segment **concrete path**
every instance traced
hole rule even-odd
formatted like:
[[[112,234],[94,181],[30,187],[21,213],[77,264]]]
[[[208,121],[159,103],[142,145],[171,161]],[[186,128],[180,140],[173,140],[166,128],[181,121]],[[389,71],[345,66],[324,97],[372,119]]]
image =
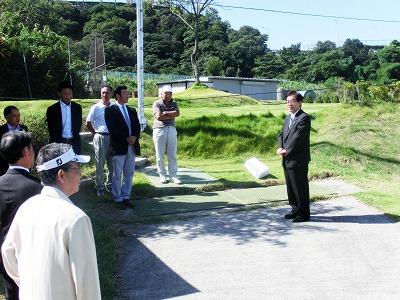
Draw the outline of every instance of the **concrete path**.
[[[195,187],[206,184],[212,183],[217,181],[216,179],[208,174],[203,172],[199,170],[184,168],[178,168],[178,173],[177,177],[183,182],[180,186]],[[161,188],[173,186],[178,186],[173,183],[169,182],[166,184],[161,184],[159,175],[155,166],[149,166],[142,169],[141,171],[147,175],[150,180],[152,185],[156,187]]]
[[[392,222],[380,212],[361,203],[351,196],[345,196],[312,204],[312,221],[307,223],[296,223],[283,219],[283,214],[288,211],[288,207],[262,209],[228,213],[152,225],[140,225],[132,229],[132,233],[127,239],[120,275],[121,283],[119,299],[165,299],[177,297],[177,299],[340,299],[400,299],[400,225]]]
[[[254,205],[267,205],[281,206],[287,203],[287,194],[285,185],[272,186],[247,189],[233,189],[229,190],[178,195],[171,195],[160,197],[145,198],[135,201],[135,208],[138,216],[143,217],[161,216],[166,215],[188,213],[226,208],[231,208],[246,209],[246,207]],[[310,193],[311,197],[328,198],[328,197],[351,194],[361,190],[355,186],[336,179],[323,180],[310,182]],[[165,190],[172,187],[165,185],[161,188]],[[195,176],[200,179],[200,174]],[[158,174],[156,178],[158,180]]]

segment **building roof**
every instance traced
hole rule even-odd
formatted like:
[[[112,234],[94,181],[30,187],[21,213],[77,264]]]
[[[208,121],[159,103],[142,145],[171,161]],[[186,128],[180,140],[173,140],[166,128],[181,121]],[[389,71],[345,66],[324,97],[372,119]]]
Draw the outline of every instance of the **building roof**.
[[[213,82],[214,79],[222,80],[247,81],[268,82],[278,82],[281,80],[277,79],[256,78],[236,77],[215,76],[209,76],[205,77],[200,77],[200,82]],[[156,85],[160,85],[177,83],[190,82],[194,82],[195,80],[194,78],[190,78],[188,79],[169,81],[157,82]]]

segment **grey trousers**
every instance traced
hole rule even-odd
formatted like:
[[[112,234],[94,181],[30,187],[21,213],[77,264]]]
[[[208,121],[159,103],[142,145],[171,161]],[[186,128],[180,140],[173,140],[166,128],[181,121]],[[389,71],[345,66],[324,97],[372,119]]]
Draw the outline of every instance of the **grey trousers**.
[[[135,165],[135,152],[133,146],[128,146],[128,151],[126,155],[116,155],[112,157],[114,169],[113,173],[112,192],[115,202],[120,202],[124,200],[129,200],[130,198],[132,187],[132,181],[134,173]]]
[[[110,154],[110,135],[102,135],[96,133],[93,138],[93,144],[95,156],[95,163],[96,167],[95,178],[95,186],[96,190],[100,191],[104,191],[105,187],[104,188],[105,183],[107,187],[111,187],[112,182],[113,166],[112,156]],[[107,163],[107,169],[106,180],[105,182],[104,169],[105,163]]]
[[[168,173],[171,178],[177,176],[177,160],[176,156],[177,150],[177,132],[175,126],[168,126],[160,128],[153,128],[153,139],[155,147],[156,155],[156,159],[157,169],[160,176],[166,177],[166,171],[164,163],[164,154],[167,153],[168,163]]]

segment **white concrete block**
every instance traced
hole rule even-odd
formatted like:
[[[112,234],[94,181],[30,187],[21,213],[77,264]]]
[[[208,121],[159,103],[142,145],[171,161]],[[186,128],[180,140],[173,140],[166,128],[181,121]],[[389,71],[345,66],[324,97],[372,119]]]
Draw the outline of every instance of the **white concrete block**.
[[[246,160],[244,165],[247,170],[255,177],[259,179],[264,177],[268,175],[269,173],[269,168],[262,162],[255,157]]]

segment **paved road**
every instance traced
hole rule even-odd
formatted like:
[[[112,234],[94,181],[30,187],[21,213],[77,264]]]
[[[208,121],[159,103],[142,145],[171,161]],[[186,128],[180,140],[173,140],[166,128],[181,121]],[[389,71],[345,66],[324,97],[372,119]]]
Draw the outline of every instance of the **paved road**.
[[[177,297],[177,299],[343,299],[400,299],[400,224],[393,223],[381,213],[357,201],[354,197],[345,196],[335,199],[313,203],[312,208],[312,221],[307,223],[293,223],[281,217],[289,208],[279,208],[261,209],[249,211],[224,213],[216,215],[152,225],[139,225],[127,240],[126,245],[127,252],[121,267],[121,295],[118,299],[165,299]]]

